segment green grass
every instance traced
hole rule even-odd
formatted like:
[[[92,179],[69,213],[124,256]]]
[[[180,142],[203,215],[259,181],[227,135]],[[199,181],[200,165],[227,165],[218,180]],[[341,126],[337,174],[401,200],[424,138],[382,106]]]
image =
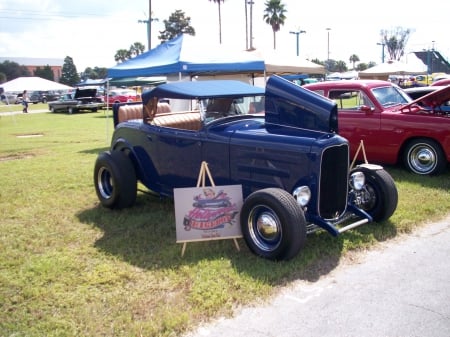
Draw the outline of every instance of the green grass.
[[[380,241],[385,241],[447,214],[450,207],[450,172],[438,177],[418,177],[396,167],[387,168],[396,181],[399,192],[399,207],[390,220],[382,224],[366,225],[335,238],[323,232],[309,236],[305,250],[292,261],[275,263],[257,257],[250,253],[242,239],[238,240],[241,250],[237,251],[231,240],[194,243],[188,244],[185,255],[181,258],[181,245],[175,243],[176,237],[173,203],[139,192],[136,207],[120,211],[113,211],[100,207],[93,186],[93,167],[97,154],[108,147],[113,129],[111,116],[103,111],[96,113],[84,113],[69,115],[62,113],[21,114],[0,116],[0,211],[2,215],[0,242],[0,336],[179,336],[204,321],[223,315],[228,316],[238,305],[254,305],[270,298],[281,287],[299,279],[314,281],[333,270],[346,254],[366,249]]]

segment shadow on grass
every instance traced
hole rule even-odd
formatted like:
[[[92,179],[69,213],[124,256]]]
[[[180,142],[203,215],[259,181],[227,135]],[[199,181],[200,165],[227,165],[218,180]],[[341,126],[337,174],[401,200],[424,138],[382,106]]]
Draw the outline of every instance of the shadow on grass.
[[[182,244],[176,244],[176,232],[173,200],[167,199],[160,199],[152,195],[139,193],[135,207],[118,211],[104,208],[100,206],[80,212],[78,216],[81,222],[98,228],[103,231],[103,236],[96,241],[95,246],[98,250],[111,254],[137,267],[149,270],[172,269],[177,269],[184,266],[194,266],[204,261],[223,260],[229,260],[232,266],[242,274],[278,286],[294,280],[300,280],[315,281],[334,270],[338,265],[345,250],[365,248],[375,241],[383,241],[396,235],[395,226],[389,222],[381,224],[370,224],[334,237],[324,231],[318,232],[308,236],[305,248],[293,259],[289,261],[274,262],[255,256],[248,248],[243,239],[237,239],[241,251],[238,251],[232,240],[219,240],[188,243],[183,257],[181,256]]]
[[[105,147],[96,148],[92,149],[88,149],[80,151],[79,152],[79,153],[86,154],[98,154],[102,152],[110,150],[110,148],[109,146],[105,146]]]

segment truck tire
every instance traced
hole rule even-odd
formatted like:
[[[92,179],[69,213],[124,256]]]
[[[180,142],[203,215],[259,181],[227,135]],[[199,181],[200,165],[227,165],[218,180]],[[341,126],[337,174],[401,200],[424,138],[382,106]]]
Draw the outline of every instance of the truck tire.
[[[117,151],[99,153],[94,168],[94,182],[96,193],[102,205],[105,207],[113,209],[120,209],[130,207],[135,204],[137,193],[137,180],[135,171],[132,162],[124,152]]]
[[[373,220],[376,222],[381,222],[389,218],[393,214],[397,207],[398,201],[398,192],[394,181],[390,175],[383,169],[371,169],[363,167],[357,167],[351,172],[362,171],[365,176],[365,185],[361,191],[357,193],[362,203],[357,206],[362,209],[372,216]]]
[[[303,211],[292,195],[282,189],[274,188],[267,188],[255,192],[249,195],[245,201],[241,210],[240,219],[242,232],[246,243],[252,252],[259,256],[272,260],[288,260],[296,256],[305,245],[306,239],[306,221]]]
[[[443,150],[437,142],[429,139],[415,139],[408,143],[403,154],[403,160],[404,164],[409,171],[421,175],[436,175],[442,173],[446,167],[447,163]]]

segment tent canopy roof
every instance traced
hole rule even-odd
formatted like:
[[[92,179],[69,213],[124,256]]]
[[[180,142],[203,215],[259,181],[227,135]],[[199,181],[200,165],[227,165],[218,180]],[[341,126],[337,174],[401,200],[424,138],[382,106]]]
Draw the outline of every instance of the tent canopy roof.
[[[206,44],[202,44],[190,35],[182,34],[171,40],[159,45],[155,48],[108,69],[108,76],[115,79],[118,78],[138,76],[158,76],[172,74],[185,74],[192,75],[201,74],[245,73],[264,72],[264,61],[260,58],[256,58],[245,51],[235,52],[228,49],[220,45]]]
[[[375,76],[403,75],[411,75],[426,74],[427,70],[425,64],[420,64],[404,63],[397,61],[392,61],[383,63],[367,69],[363,71],[359,72],[360,77]]]
[[[155,48],[108,69],[108,77],[115,79],[127,77],[148,76],[161,76],[174,74],[191,75],[251,73],[286,74],[325,74],[325,68],[322,66],[296,56],[288,56],[273,51],[263,52],[258,50],[252,51],[237,50],[223,45],[202,42],[189,35],[183,34],[160,45]]]
[[[326,73],[325,67],[305,59],[295,56],[286,55],[275,51],[265,51],[255,50],[248,53],[263,59],[265,63],[265,69],[268,74],[324,74]]]
[[[21,92],[25,90],[30,91],[39,91],[62,90],[66,90],[73,89],[72,87],[56,82],[45,79],[38,77],[20,77],[13,80],[0,84],[0,88],[1,86],[5,92]]]

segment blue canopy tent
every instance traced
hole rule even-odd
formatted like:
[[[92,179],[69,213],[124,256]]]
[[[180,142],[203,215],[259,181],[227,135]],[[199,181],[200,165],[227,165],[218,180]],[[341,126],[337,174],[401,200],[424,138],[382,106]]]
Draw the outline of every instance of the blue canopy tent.
[[[193,36],[183,34],[133,58],[108,69],[108,77],[115,79],[119,78],[139,76],[159,76],[173,74],[192,76],[206,74],[259,73],[264,73],[265,69],[264,60],[244,51],[239,52],[231,51],[220,45],[200,44]]]

